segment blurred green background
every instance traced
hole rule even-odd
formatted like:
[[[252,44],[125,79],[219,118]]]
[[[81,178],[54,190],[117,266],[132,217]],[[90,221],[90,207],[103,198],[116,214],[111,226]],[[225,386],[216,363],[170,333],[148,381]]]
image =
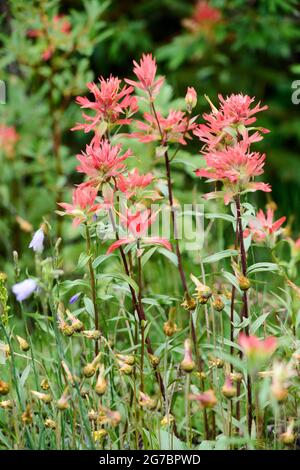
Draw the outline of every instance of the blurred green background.
[[[163,98],[166,104],[177,98],[184,96],[187,86],[195,86],[199,96],[196,112],[201,114],[209,109],[204,93],[217,103],[217,93],[226,94],[239,92],[251,95],[269,106],[269,110],[259,115],[259,125],[272,130],[256,148],[268,155],[264,180],[271,183],[273,189],[272,198],[278,205],[278,216],[287,214],[295,238],[300,233],[300,222],[297,216],[300,199],[300,105],[292,104],[292,84],[300,75],[299,45],[300,41],[300,3],[296,0],[226,0],[199,1],[166,0],[56,1],[41,0],[35,1],[1,0],[1,53],[0,58],[1,78],[7,84],[7,103],[0,106],[1,118],[0,125],[15,127],[19,137],[10,155],[2,142],[1,150],[0,201],[0,255],[5,266],[14,248],[22,253],[44,217],[55,226],[55,212],[57,200],[69,200],[72,185],[81,179],[75,172],[76,156],[83,148],[89,137],[77,132],[70,132],[70,128],[80,120],[80,111],[74,101],[76,95],[86,95],[86,83],[100,76],[116,75],[121,78],[132,76],[132,59],[138,60],[143,52],[151,52],[157,57],[159,73],[166,76],[169,87],[165,88]],[[178,197],[189,200],[194,186],[198,187],[200,195],[206,188],[205,183],[192,177],[192,172],[180,167],[175,168],[174,178]],[[192,158],[196,168],[200,142],[195,141],[187,148],[186,158]],[[151,166],[144,156],[139,154],[138,165],[147,169]],[[257,205],[264,206],[267,201],[265,195],[258,195]],[[59,231],[69,232],[65,221]]]

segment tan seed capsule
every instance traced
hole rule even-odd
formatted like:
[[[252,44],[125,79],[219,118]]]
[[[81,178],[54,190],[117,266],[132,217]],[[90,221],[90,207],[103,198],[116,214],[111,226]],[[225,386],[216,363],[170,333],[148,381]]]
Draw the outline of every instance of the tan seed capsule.
[[[107,383],[105,379],[105,378],[101,372],[98,377],[97,382],[95,386],[95,390],[98,395],[101,396],[106,392],[107,388]]]
[[[96,367],[92,364],[94,363],[88,363],[83,369],[83,374],[86,378],[90,378],[91,377],[95,374],[96,370]]]
[[[124,363],[120,363],[120,367],[119,371],[122,373],[126,375],[130,375],[132,372],[132,366],[128,364]]]
[[[10,389],[10,387],[8,383],[1,380],[0,381],[0,395],[4,396],[8,394]]]

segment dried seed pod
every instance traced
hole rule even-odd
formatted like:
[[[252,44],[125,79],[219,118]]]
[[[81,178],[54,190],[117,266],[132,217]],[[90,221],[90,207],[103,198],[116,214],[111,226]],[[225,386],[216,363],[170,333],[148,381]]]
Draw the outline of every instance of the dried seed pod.
[[[184,297],[184,299],[181,305],[184,309],[188,311],[192,311],[195,310],[197,304],[195,299],[191,297],[186,293]]]
[[[220,296],[218,296],[214,299],[213,303],[213,307],[216,311],[220,312],[224,309],[225,305]]]
[[[24,425],[28,425],[32,423],[33,416],[31,410],[30,406],[31,405],[27,404],[26,409],[23,413],[21,419]]]
[[[48,429],[55,430],[56,428],[56,422],[50,418],[47,418],[44,423],[45,425],[45,427],[50,428]]]
[[[89,339],[95,340],[99,340],[101,337],[101,332],[98,330],[83,330],[82,332],[83,336]]]

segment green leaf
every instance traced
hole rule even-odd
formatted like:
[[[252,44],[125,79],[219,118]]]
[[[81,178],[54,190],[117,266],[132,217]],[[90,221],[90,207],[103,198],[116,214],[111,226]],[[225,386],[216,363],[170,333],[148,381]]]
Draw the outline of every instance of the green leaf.
[[[93,262],[93,268],[95,269],[99,266],[105,261],[112,257],[116,257],[116,255],[114,254],[110,254],[108,255],[104,254],[104,255],[97,256]]]
[[[227,249],[229,250],[224,250],[204,258],[202,261],[204,263],[213,263],[225,258],[239,255],[237,250]]]
[[[118,279],[124,281],[128,284],[129,284],[137,293],[139,289],[138,286],[134,280],[130,277],[125,274],[121,273],[112,273],[108,274],[104,273],[105,274],[100,274],[95,277],[98,279],[110,279],[108,278]]]
[[[77,265],[77,269],[80,270],[87,264],[91,256],[92,255],[88,255],[85,253],[81,253],[79,257],[79,259]]]
[[[279,269],[278,265],[274,263],[266,262],[261,262],[251,265],[252,266],[248,267],[247,272],[248,275],[252,274],[256,272],[263,272],[268,271],[272,272],[280,270]]]

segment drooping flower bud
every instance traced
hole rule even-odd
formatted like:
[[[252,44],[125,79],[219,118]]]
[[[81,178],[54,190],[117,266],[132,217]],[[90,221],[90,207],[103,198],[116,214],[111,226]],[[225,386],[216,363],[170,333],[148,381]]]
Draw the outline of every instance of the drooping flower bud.
[[[52,396],[49,394],[47,394],[32,390],[31,393],[39,400],[47,404],[51,403],[52,399]]]
[[[222,392],[225,397],[230,399],[237,395],[237,389],[233,384],[231,379],[230,376],[227,376],[225,380],[225,382],[222,388]]]
[[[106,392],[107,388],[107,382],[105,379],[104,367],[102,363],[99,368],[99,373],[95,387],[95,390],[98,395],[101,396]]]
[[[56,405],[58,410],[63,411],[69,408],[69,404],[68,401],[70,397],[69,396],[68,386],[64,391],[60,398],[57,401]]]
[[[182,360],[180,365],[181,369],[188,373],[192,372],[195,368],[195,363],[192,358],[192,352],[191,343],[190,339],[186,339],[184,343],[184,359]]]
[[[170,337],[178,331],[177,326],[175,322],[176,314],[176,309],[175,307],[171,307],[169,310],[168,321],[164,323],[163,330],[165,334],[165,335]]]
[[[89,339],[94,340],[99,340],[101,337],[101,332],[98,330],[85,330],[83,331],[82,332],[83,336]]]
[[[192,394],[188,397],[192,400],[195,400],[199,402],[201,408],[211,408],[215,406],[217,402],[217,398],[216,398],[214,390],[210,389],[200,394]]]
[[[30,347],[27,341],[23,338],[17,335],[16,338],[19,344],[19,346],[21,350],[26,352],[27,351],[31,348]]]
[[[134,365],[135,361],[135,357],[132,355],[128,355],[118,354],[117,352],[116,357],[118,358],[119,362],[125,363],[129,365]]]
[[[156,400],[152,399],[150,396],[145,393],[141,391],[139,393],[139,398],[138,402],[141,407],[149,409],[150,410],[154,410],[152,409],[156,408]]]
[[[296,436],[293,430],[294,428],[294,420],[291,420],[287,428],[286,432],[285,432],[280,435],[280,439],[283,443],[284,445],[289,446],[293,444],[295,442]]]
[[[114,427],[116,427],[121,421],[121,414],[117,411],[111,410],[102,406],[101,405],[100,410],[97,419],[97,421],[101,424],[108,424]]]
[[[290,385],[290,379],[298,373],[296,371],[291,360],[289,363],[275,361],[273,365],[272,373],[272,377],[271,392],[273,397],[279,402],[285,401],[288,396],[288,388]]]
[[[95,373],[98,367],[101,355],[101,353],[99,353],[93,360],[92,362],[87,364],[83,369],[83,372],[84,376],[88,378],[93,376]]]

